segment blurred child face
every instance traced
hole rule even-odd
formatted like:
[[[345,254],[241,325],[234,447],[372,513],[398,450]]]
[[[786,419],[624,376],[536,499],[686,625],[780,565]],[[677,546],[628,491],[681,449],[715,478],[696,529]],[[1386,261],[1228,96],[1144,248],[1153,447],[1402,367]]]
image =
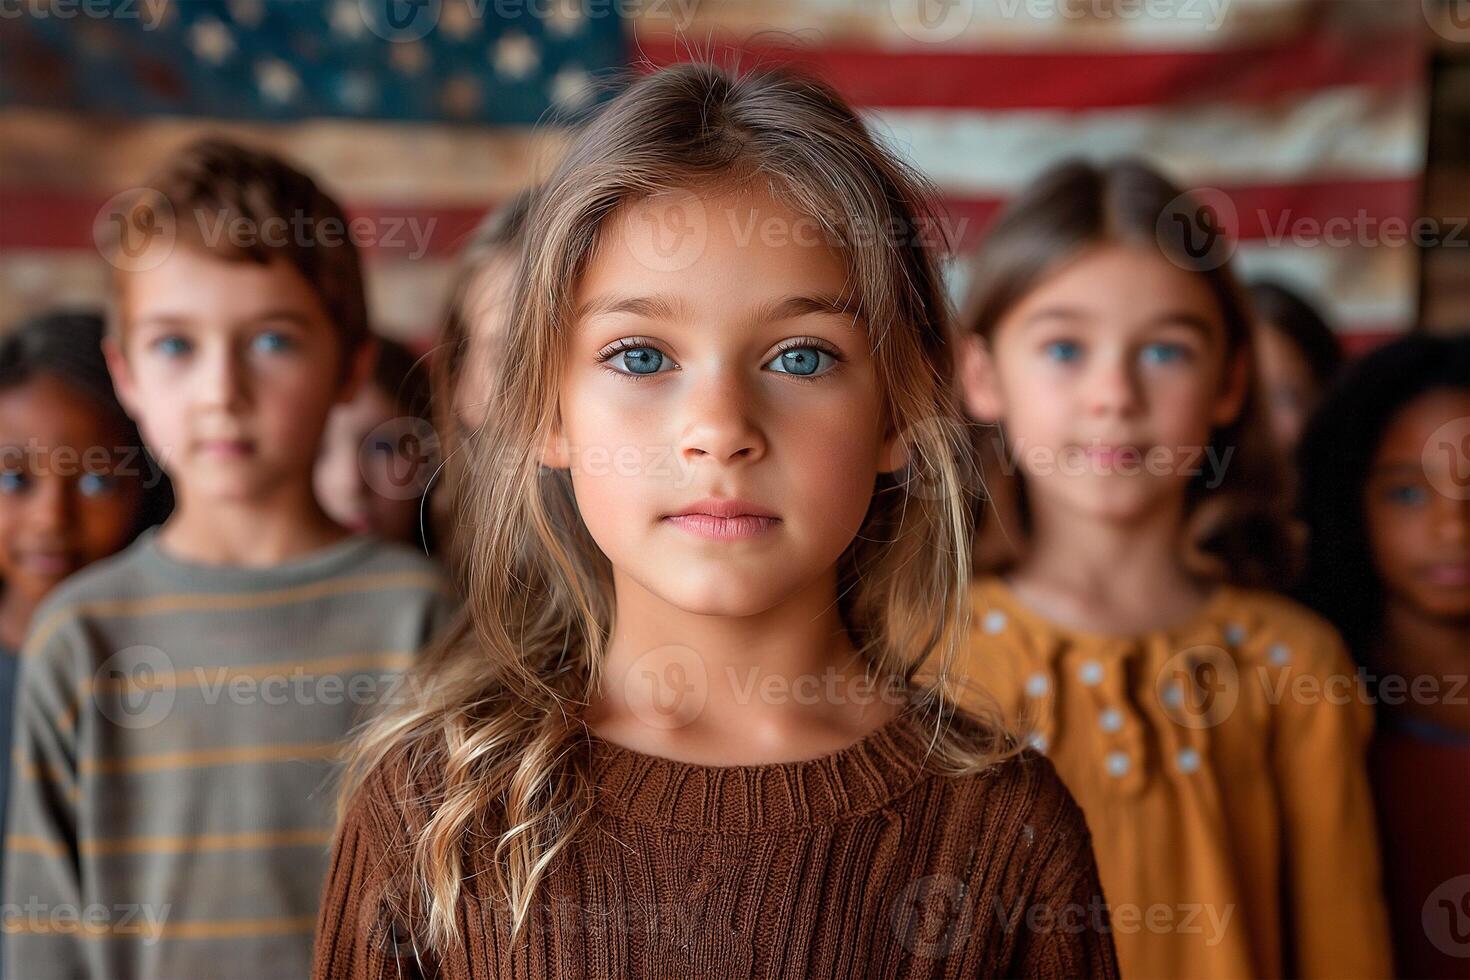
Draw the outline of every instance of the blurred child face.
[[[768,221],[790,230],[799,219],[760,190],[703,198],[708,238],[691,265],[676,269],[652,268],[639,259],[660,255],[660,231],[673,226],[661,202],[630,206],[607,221],[600,245],[575,291],[578,314],[563,375],[558,438],[544,457],[548,465],[571,468],[577,504],[590,532],[617,571],[619,595],[632,583],[686,612],[736,617],[764,612],[830,573],[862,524],[878,472],[895,469],[893,446],[885,444],[879,387],[866,335],[853,318],[834,309],[847,281],[844,262],[824,245],[738,231]]]
[[[0,393],[0,548],[0,579],[34,604],[69,574],[121,548],[132,530],[140,502],[142,462],[138,454],[124,445],[122,428],[108,421],[87,398],[60,380],[43,375]]]
[[[375,385],[365,385],[352,400],[335,408],[329,418],[314,476],[317,497],[325,511],[338,523],[356,532],[375,534],[386,539],[407,542],[413,540],[419,517],[419,495],[412,493],[386,494],[380,490],[401,485],[394,473],[411,474],[415,481],[423,475],[415,471],[422,460],[404,455],[405,441],[396,427],[384,425],[402,417],[396,403]]]
[[[121,354],[110,349],[109,360],[120,395],[157,458],[177,484],[180,498],[249,501],[287,484],[308,487],[326,417],[334,404],[350,397],[371,352],[364,344],[348,381],[344,381],[341,341],[316,295],[301,275],[281,259],[266,265],[227,261],[179,246],[156,268],[129,273],[121,301],[125,333]]]
[[[494,374],[495,359],[501,346],[509,317],[514,285],[515,263],[510,257],[500,256],[489,261],[478,273],[467,296],[464,318],[468,337],[461,375],[455,387],[454,399],[456,415],[467,430],[476,430],[483,422],[489,397],[488,393]]]
[[[1257,368],[1260,388],[1265,402],[1269,422],[1276,444],[1287,454],[1294,452],[1306,420],[1321,395],[1308,362],[1297,345],[1284,333],[1268,323],[1261,323],[1255,334]]]
[[[1214,427],[1226,424],[1238,414],[1245,390],[1242,366],[1227,365],[1225,331],[1218,305],[1202,277],[1182,270],[1147,248],[1109,244],[1092,250],[1050,276],[1011,309],[993,330],[988,347],[977,345],[967,352],[964,382],[967,407],[978,419],[1004,422],[1008,451],[1021,468],[1030,495],[1097,518],[1125,522],[1148,516],[1163,503],[1177,501],[1194,470],[1212,466],[1205,453]]]
[[[1462,390],[1440,390],[1427,393],[1403,408],[1386,430],[1372,464],[1365,493],[1366,520],[1375,567],[1392,598],[1425,617],[1462,619],[1470,615],[1470,494],[1466,493],[1470,460],[1463,446],[1435,446],[1430,443],[1441,425],[1470,416],[1470,394]],[[1459,494],[1446,494],[1446,488],[1459,488]]]

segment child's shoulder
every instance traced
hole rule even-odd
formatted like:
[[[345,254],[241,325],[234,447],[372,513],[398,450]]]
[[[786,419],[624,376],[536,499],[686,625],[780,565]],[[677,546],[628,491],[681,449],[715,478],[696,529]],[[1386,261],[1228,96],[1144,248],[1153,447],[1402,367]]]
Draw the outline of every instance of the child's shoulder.
[[[946,792],[967,799],[984,814],[984,824],[1005,826],[1020,833],[1028,826],[1034,829],[1086,834],[1086,825],[1080,809],[1062,781],[1050,759],[1030,748],[1021,749],[1013,733],[994,722],[960,708],[947,721],[951,743],[986,763],[946,776]]]
[[[1278,667],[1301,662],[1312,668],[1339,668],[1348,660],[1341,636],[1333,624],[1317,613],[1286,596],[1271,591],[1222,585],[1220,595],[1212,607],[1224,637],[1243,656],[1263,659]]]
[[[345,575],[388,575],[401,574],[411,578],[415,576],[421,577],[423,585],[433,589],[448,589],[447,580],[439,564],[420,551],[406,545],[371,536],[364,536],[360,553],[349,567],[342,568],[338,574]]]
[[[32,634],[44,623],[81,614],[99,604],[131,601],[151,595],[155,588],[147,571],[146,551],[150,546],[145,536],[140,538],[120,551],[93,563],[66,578],[43,599],[32,618]]]

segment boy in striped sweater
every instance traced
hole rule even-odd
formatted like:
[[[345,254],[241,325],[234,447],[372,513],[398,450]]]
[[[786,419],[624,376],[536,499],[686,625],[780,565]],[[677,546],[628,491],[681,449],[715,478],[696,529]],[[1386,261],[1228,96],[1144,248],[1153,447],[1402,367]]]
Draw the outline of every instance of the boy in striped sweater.
[[[274,157],[213,139],[186,147],[119,214],[109,257],[116,269],[114,307],[106,351],[117,392],[174,484],[177,506],[167,523],[61,585],[37,612],[23,654],[17,705],[4,889],[5,975],[14,978],[304,978],[310,971],[312,930],[332,832],[334,763],[352,726],[400,696],[398,674],[452,610],[446,588],[434,565],[406,548],[351,534],[325,515],[311,491],[313,467],[327,414],[363,383],[373,359],[358,257],[340,207],[307,177]]]

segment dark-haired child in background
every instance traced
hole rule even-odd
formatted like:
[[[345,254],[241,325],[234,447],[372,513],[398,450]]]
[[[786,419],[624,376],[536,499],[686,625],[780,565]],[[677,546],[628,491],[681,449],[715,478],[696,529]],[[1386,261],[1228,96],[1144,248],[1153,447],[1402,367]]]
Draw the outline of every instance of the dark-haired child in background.
[[[141,436],[117,400],[101,349],[104,324],[100,315],[84,312],[51,312],[27,319],[0,336],[0,820],[4,816],[9,778],[11,730],[21,646],[38,604],[66,576],[123,548],[144,528],[163,519],[172,504],[168,484],[142,447]]]
[[[1353,653],[1368,674],[1379,720],[1370,756],[1399,977],[1470,977],[1470,708],[1465,680],[1470,671],[1470,337],[1411,336],[1380,349],[1354,364],[1314,417],[1302,442],[1302,508],[1311,539],[1302,596],[1343,630]]]
[[[1255,348],[1259,387],[1270,426],[1285,459],[1293,453],[1307,419],[1343,365],[1343,353],[1335,332],[1313,305],[1295,291],[1275,282],[1262,280],[1250,286],[1247,292],[1256,317]]]
[[[347,529],[416,546],[426,552],[433,549],[431,526],[423,516],[423,497],[439,461],[438,443],[431,422],[428,369],[404,346],[379,337],[376,358],[370,378],[349,401],[335,407],[329,416],[314,474],[316,495],[326,513]]]

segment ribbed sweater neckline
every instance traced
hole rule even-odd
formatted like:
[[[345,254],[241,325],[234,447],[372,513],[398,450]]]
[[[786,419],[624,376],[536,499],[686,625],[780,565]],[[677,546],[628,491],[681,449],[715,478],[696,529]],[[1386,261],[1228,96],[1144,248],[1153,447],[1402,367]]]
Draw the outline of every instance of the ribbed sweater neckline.
[[[648,755],[590,736],[592,776],[599,815],[678,830],[742,833],[788,830],[837,821],[877,810],[911,788],[933,769],[925,764],[931,750],[932,732],[923,715],[910,707],[843,750],[809,760],[753,766],[712,767]]]

